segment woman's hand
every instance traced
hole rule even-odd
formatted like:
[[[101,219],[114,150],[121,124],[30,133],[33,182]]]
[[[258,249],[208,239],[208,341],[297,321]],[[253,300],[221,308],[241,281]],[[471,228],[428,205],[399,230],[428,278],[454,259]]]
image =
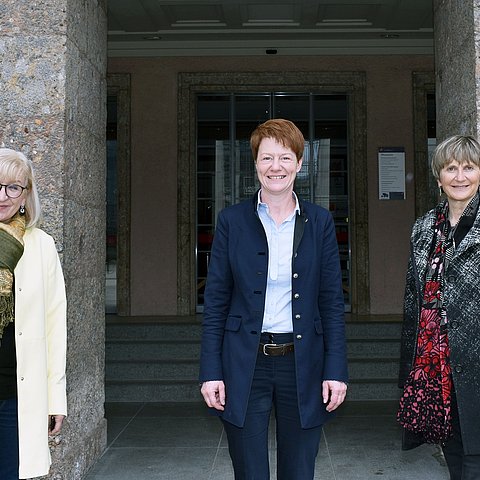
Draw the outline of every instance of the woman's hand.
[[[201,393],[208,407],[223,411],[225,404],[225,386],[223,381],[208,381],[203,383],[201,389]]]
[[[347,389],[347,385],[343,382],[331,380],[325,380],[322,385],[322,392],[323,400],[324,404],[327,404],[326,409],[329,413],[339,407],[343,402],[346,396]]]
[[[49,423],[48,434],[50,436],[58,435],[56,434],[60,433],[65,416],[63,415],[49,415],[48,419]]]

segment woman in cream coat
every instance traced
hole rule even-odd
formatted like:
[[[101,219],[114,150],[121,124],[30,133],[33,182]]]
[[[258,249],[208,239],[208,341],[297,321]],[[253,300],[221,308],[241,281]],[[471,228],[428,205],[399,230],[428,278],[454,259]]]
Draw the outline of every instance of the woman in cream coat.
[[[65,364],[66,360],[66,299],[63,275],[53,239],[37,227],[40,216],[40,206],[31,162],[22,154],[13,150],[1,148],[0,153],[0,479],[13,480],[42,476],[48,474],[51,462],[47,436],[59,434],[66,412]]]

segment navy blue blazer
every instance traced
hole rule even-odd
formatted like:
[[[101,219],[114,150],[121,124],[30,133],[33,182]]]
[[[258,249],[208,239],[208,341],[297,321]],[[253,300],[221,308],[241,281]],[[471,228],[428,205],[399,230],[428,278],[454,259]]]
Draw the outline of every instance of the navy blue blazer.
[[[226,208],[219,213],[212,249],[206,285],[199,381],[223,380],[226,388],[226,403],[224,412],[214,411],[227,421],[241,427],[244,423],[262,328],[268,269],[268,245],[263,226],[257,212],[257,195],[252,199]],[[326,411],[322,399],[322,380],[348,381],[344,316],[344,304],[338,248],[333,220],[330,213],[322,207],[300,200],[300,213],[296,217],[292,262],[292,315],[294,334],[298,402],[302,428],[309,428],[323,424],[332,415]]]

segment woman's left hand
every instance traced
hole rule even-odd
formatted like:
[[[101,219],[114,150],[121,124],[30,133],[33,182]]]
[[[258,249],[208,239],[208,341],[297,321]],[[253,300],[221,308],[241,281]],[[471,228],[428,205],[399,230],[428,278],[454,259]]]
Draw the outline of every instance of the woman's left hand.
[[[48,435],[51,436],[58,435],[56,434],[60,433],[65,416],[63,415],[49,415],[49,424]]]
[[[329,413],[334,410],[343,403],[346,396],[347,389],[347,385],[343,382],[331,380],[325,380],[322,385],[322,392],[323,400],[324,404],[327,404],[326,409]]]

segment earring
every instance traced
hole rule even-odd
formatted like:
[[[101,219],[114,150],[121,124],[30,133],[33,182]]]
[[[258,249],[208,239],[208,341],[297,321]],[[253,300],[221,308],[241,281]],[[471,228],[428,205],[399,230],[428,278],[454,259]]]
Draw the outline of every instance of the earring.
[[[441,197],[443,193],[443,190],[441,185],[439,185],[439,196]]]
[[[25,205],[21,205],[19,209],[19,214],[23,216],[24,214],[25,216]]]

